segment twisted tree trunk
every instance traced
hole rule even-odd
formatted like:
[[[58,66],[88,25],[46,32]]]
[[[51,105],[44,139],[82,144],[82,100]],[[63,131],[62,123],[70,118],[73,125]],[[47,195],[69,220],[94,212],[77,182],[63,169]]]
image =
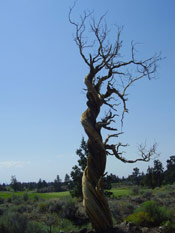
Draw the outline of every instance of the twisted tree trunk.
[[[87,103],[88,109],[82,114],[81,118],[81,122],[88,137],[88,153],[89,151],[87,165],[84,171],[82,179],[83,204],[85,208],[86,212],[89,217],[93,227],[97,232],[103,232],[109,230],[112,226],[112,219],[108,205],[107,201],[104,196],[102,189],[102,179],[104,174],[106,163],[106,151],[104,145],[102,141],[102,137],[96,120],[99,113],[102,102],[96,92],[91,80],[93,80],[90,73],[85,79],[85,83],[88,89],[87,94],[88,101]]]

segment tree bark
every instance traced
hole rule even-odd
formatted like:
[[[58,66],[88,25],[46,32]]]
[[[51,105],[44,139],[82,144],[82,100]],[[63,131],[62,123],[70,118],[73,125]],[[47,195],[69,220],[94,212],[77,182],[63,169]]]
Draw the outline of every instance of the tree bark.
[[[87,95],[88,100],[87,105],[88,107],[86,111],[82,114],[81,118],[81,122],[88,137],[88,152],[89,152],[88,156],[87,165],[84,171],[82,179],[83,204],[85,208],[87,214],[92,224],[92,225],[96,232],[104,232],[108,230],[113,227],[112,223],[112,219],[106,198],[104,196],[102,189],[103,178],[105,170],[106,162],[106,151],[104,145],[102,141],[102,137],[100,131],[97,126],[96,121],[98,115],[100,111],[100,108],[102,104],[98,95],[96,95],[94,87],[90,81],[89,83],[90,76],[85,77],[85,83],[88,88]]]

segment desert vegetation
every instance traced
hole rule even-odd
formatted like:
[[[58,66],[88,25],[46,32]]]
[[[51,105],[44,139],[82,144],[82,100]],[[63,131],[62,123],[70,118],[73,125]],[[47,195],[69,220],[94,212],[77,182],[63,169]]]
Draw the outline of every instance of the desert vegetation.
[[[31,233],[35,232],[40,233],[40,232],[45,233],[46,232],[55,233],[60,231],[65,232],[79,232],[84,230],[84,232],[91,230],[91,225],[82,205],[82,202],[80,198],[72,198],[69,192],[45,193],[40,193],[28,191],[20,192],[9,191],[7,192],[0,191],[0,233]],[[175,184],[161,186],[154,189],[135,185],[125,185],[121,183],[116,184],[112,184],[113,188],[109,191],[113,194],[107,197],[114,225],[119,227],[121,229],[129,229],[136,230],[133,232],[175,232]]]
[[[31,182],[25,183],[19,182],[15,176],[12,176],[10,185],[0,184],[0,233],[13,233],[20,232],[25,233],[36,232],[38,233],[43,232],[56,233],[60,231],[65,232],[84,232],[91,231],[91,225],[88,217],[83,207],[82,200],[82,193],[81,178],[83,173],[83,169],[87,161],[87,143],[83,137],[80,146],[76,151],[78,157],[78,165],[73,166],[70,176],[66,173],[64,181],[60,181],[59,174],[53,182],[47,182],[41,179],[37,182]],[[175,178],[174,174],[175,166],[175,156],[170,156],[165,169],[159,160],[155,160],[153,167],[148,166],[147,173],[140,172],[138,168],[134,168],[132,174],[121,178],[113,174],[107,174],[104,178],[104,193],[105,197],[108,201],[112,219],[114,225],[124,232],[161,232],[168,233],[175,232]]]

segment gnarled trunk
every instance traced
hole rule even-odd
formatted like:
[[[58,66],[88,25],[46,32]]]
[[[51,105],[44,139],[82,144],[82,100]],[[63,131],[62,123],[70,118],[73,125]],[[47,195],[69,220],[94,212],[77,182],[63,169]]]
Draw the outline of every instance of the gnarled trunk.
[[[106,162],[106,151],[102,139],[100,131],[96,122],[96,119],[100,111],[101,104],[100,99],[94,94],[90,84],[87,83],[88,77],[86,77],[85,80],[86,85],[88,88],[87,96],[88,100],[87,104],[88,108],[81,116],[81,122],[88,137],[88,152],[89,152],[88,156],[87,165],[84,171],[82,179],[83,204],[94,229],[98,232],[103,232],[109,230],[112,226],[112,219],[108,205],[107,201],[104,196],[102,189],[102,181],[105,170]]]

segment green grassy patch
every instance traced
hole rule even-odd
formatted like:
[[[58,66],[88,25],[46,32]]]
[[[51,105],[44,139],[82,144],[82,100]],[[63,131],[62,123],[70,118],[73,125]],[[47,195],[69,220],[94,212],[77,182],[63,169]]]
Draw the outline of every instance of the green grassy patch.
[[[127,196],[131,195],[131,191],[132,193],[131,189],[127,188],[114,188],[110,190],[109,191],[113,193],[114,197]]]
[[[34,199],[35,196],[39,196],[37,197],[44,199],[60,198],[70,197],[70,195],[69,191],[65,191],[67,192],[61,192],[45,193],[29,192],[0,192],[0,197],[6,199],[10,197],[12,198],[15,194],[17,196],[21,196],[21,197],[26,193],[28,194],[29,198]]]
[[[37,195],[39,197],[45,199],[61,198],[70,197],[71,196],[69,191],[64,191],[66,192],[60,192],[46,193],[32,193],[32,195],[33,197]]]

